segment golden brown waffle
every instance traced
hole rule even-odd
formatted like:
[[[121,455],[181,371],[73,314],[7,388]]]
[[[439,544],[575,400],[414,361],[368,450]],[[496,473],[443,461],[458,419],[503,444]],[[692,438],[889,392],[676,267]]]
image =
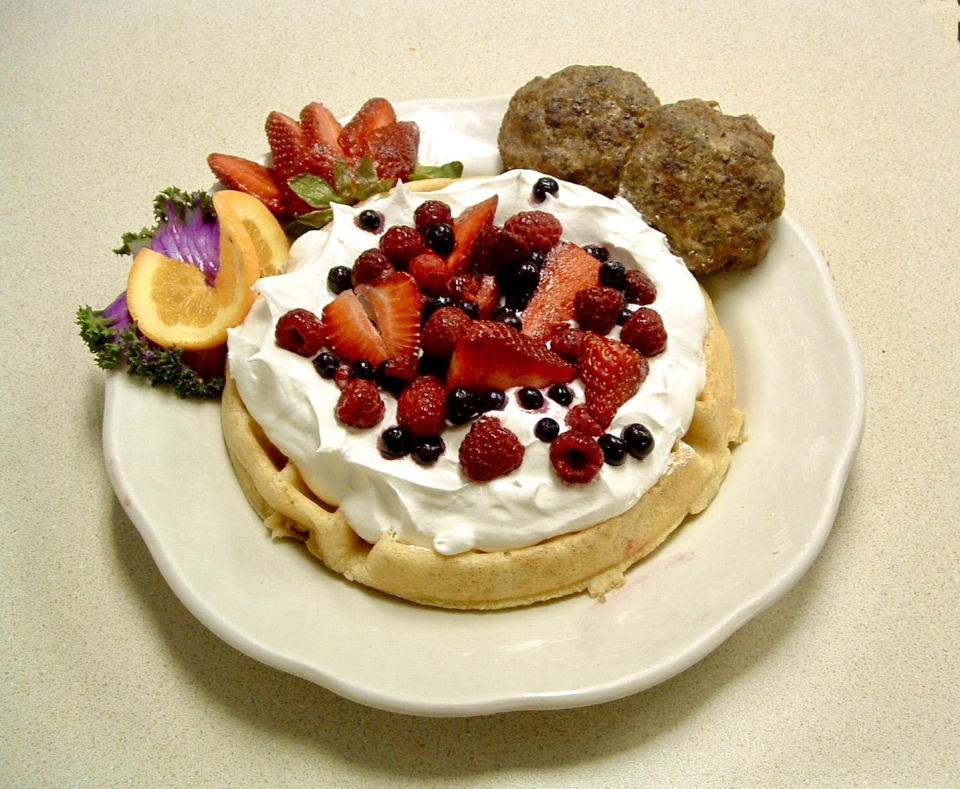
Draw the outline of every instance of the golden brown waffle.
[[[471,551],[448,557],[430,549],[400,543],[388,533],[371,545],[356,535],[339,511],[316,497],[307,487],[295,466],[272,445],[245,407],[229,374],[222,401],[222,424],[227,450],[245,495],[275,537],[302,540],[313,555],[347,579],[420,604],[457,609],[497,609],[524,605],[585,591],[598,597],[623,584],[625,571],[656,548],[690,514],[701,512],[713,499],[729,467],[731,447],[740,441],[744,414],[736,407],[735,369],[729,345],[708,296],[704,294],[710,328],[705,341],[706,384],[698,400],[690,429],[672,451],[666,474],[633,507],[621,515],[576,533],[558,536],[533,546],[500,552]]]

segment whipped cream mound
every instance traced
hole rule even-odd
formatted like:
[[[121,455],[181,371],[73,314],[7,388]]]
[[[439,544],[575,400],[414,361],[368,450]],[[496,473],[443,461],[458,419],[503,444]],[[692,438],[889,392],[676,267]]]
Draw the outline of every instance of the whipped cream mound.
[[[458,450],[470,424],[444,429],[445,453],[435,465],[425,469],[409,458],[385,460],[376,447],[382,430],[396,423],[396,399],[385,393],[386,415],[381,425],[367,431],[347,428],[333,414],[340,391],[333,382],[320,378],[309,360],[276,347],[273,330],[279,317],[292,308],[306,308],[317,314],[334,298],[327,285],[327,272],[336,265],[351,266],[359,253],[378,244],[379,236],[359,228],[355,220],[359,208],[335,205],[332,225],[306,234],[293,244],[286,274],[260,280],[255,287],[261,295],[243,324],[229,332],[229,365],[244,404],[275,446],[295,464],[307,485],[324,501],[339,506],[351,527],[370,544],[389,532],[399,541],[452,555],[471,550],[500,551],[532,545],[552,537],[584,529],[628,510],[667,471],[671,450],[687,430],[705,380],[703,345],[708,326],[701,290],[681,260],[669,251],[665,237],[645,224],[638,212],[622,198],[607,199],[583,187],[561,181],[559,194],[538,204],[532,201],[532,187],[541,174],[518,169],[495,177],[455,181],[438,192],[415,192],[403,187],[368,204],[384,214],[384,228],[397,224],[412,225],[414,209],[428,198],[449,203],[454,215],[496,193],[500,197],[495,223],[499,224],[518,211],[539,209],[553,213],[562,222],[564,239],[581,245],[603,244],[612,258],[643,270],[656,284],[658,296],[651,306],[661,314],[668,336],[666,351],[649,361],[649,374],[636,395],[622,406],[608,431],[618,435],[623,426],[637,421],[647,426],[656,441],[654,451],[641,462],[629,457],[620,467],[605,465],[592,483],[578,485],[563,484],[550,465],[549,445],[534,437],[537,420],[550,415],[563,427],[568,410],[545,397],[545,407],[537,412],[521,410],[511,389],[506,410],[494,413],[527,447],[521,467],[509,475],[482,484],[469,481],[459,467]],[[582,384],[574,381],[575,404],[584,400]]]

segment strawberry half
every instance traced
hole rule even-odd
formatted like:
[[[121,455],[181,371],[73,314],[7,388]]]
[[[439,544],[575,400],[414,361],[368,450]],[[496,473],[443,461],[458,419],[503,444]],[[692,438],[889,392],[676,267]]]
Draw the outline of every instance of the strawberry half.
[[[208,165],[216,177],[228,188],[249,194],[257,198],[274,214],[282,213],[283,197],[281,186],[273,170],[250,160],[226,154],[212,153],[207,158]]]
[[[327,343],[341,361],[350,364],[361,359],[365,359],[376,366],[390,358],[384,340],[371,321],[357,295],[351,290],[344,290],[322,310],[322,322],[327,334]]]
[[[311,102],[302,109],[300,115],[300,121],[304,144],[312,150],[315,146],[342,157],[343,153],[338,141],[342,129],[341,125],[332,112],[319,102]]]
[[[458,387],[481,392],[494,388],[505,389],[515,386],[530,386],[542,388],[554,383],[569,383],[576,375],[576,368],[549,350],[543,342],[522,334],[502,323],[489,321],[475,321],[467,328],[456,342],[447,373],[447,391]]]
[[[387,354],[386,358],[393,358],[404,355],[416,350],[420,335],[422,300],[421,295],[414,278],[405,272],[393,271],[381,276],[374,282],[357,286],[356,293],[361,299],[365,299],[372,307],[377,329],[382,339]]]
[[[478,238],[484,229],[493,225],[494,217],[498,204],[498,196],[494,195],[478,204],[467,208],[454,220],[453,227],[455,242],[454,248],[447,259],[447,268],[448,276],[454,276],[472,270],[475,255],[478,247]]]
[[[375,130],[388,126],[397,122],[396,115],[392,106],[388,100],[378,97],[369,99],[343,128],[338,138],[340,147],[349,158],[360,159],[367,151],[367,143],[370,136]]]
[[[601,336],[588,331],[583,338],[582,349],[577,365],[577,369],[585,387],[585,400],[587,407],[604,429],[610,424],[620,406],[636,394],[649,369],[646,359],[622,342]]]
[[[390,125],[376,129],[368,135],[366,142],[366,151],[373,161],[378,175],[382,179],[392,179],[407,180],[415,169],[419,144],[419,128],[414,122],[397,122]]]
[[[523,333],[545,341],[575,317],[574,305],[576,293],[581,290],[599,285],[599,271],[601,263],[578,245],[561,241],[549,252],[541,272],[540,282],[522,315]]]
[[[323,169],[314,161],[305,145],[301,126],[299,122],[281,112],[273,111],[268,116],[265,126],[266,134],[273,158],[273,165],[283,191],[285,213],[296,215],[310,212],[312,208],[291,189],[287,182],[294,176]],[[315,172],[322,177],[327,178],[320,172]],[[332,178],[332,167],[329,174]]]

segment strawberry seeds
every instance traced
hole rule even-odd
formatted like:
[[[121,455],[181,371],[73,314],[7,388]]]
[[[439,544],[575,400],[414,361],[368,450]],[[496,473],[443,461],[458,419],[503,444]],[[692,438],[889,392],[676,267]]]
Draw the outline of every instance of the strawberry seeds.
[[[507,475],[523,464],[524,445],[495,414],[506,406],[509,392],[537,424],[534,435],[549,444],[553,470],[565,483],[580,484],[594,479],[604,464],[619,465],[633,457],[641,461],[652,449],[649,430],[635,422],[616,435],[608,432],[619,408],[637,393],[649,370],[647,358],[662,353],[668,340],[659,314],[648,305],[656,299],[655,287],[643,273],[628,271],[599,245],[584,247],[561,240],[562,227],[554,215],[542,209],[518,212],[499,226],[493,222],[499,200],[495,195],[453,216],[449,206],[437,199],[425,200],[407,225],[374,228],[370,208],[371,244],[352,264],[331,269],[327,284],[334,296],[319,316],[283,315],[274,337],[279,348],[312,357],[320,377],[341,390],[334,414],[341,423],[356,430],[380,429],[378,445],[382,457],[391,460],[408,457],[428,467],[447,451],[443,434],[452,426],[469,424],[458,454],[465,477],[479,483]],[[564,426],[543,415],[544,394],[567,410]],[[386,412],[384,397],[396,397],[396,424],[382,425]],[[534,202],[543,203],[560,191],[540,182]],[[584,385],[582,399],[568,385],[577,379]],[[305,342],[303,326],[310,326],[314,334]]]

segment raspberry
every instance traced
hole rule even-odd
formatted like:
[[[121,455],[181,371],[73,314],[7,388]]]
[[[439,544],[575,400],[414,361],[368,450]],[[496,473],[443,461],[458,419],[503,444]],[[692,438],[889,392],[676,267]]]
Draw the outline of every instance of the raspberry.
[[[427,250],[427,246],[420,232],[413,227],[396,225],[389,228],[380,239],[380,249],[394,267],[400,270],[406,270],[413,258]]]
[[[435,311],[426,322],[422,330],[420,340],[421,347],[424,353],[432,357],[442,359],[449,359],[452,354],[457,340],[471,320],[461,308],[449,306],[441,308]]]
[[[592,331],[603,336],[609,333],[617,324],[617,318],[624,303],[623,294],[614,288],[603,286],[597,286],[584,289],[577,292],[574,302],[574,310],[576,319],[584,331]]]
[[[621,341],[647,358],[656,356],[666,348],[667,336],[661,317],[657,311],[647,307],[641,307],[625,322],[621,329]]]
[[[415,437],[424,437],[439,434],[443,428],[447,416],[445,387],[438,377],[431,375],[423,375],[416,379],[402,390],[397,400],[397,421],[400,426],[405,428]]]
[[[372,283],[383,274],[389,271],[393,268],[386,256],[379,249],[371,248],[361,253],[356,260],[351,272],[351,283],[354,288],[358,285]]]
[[[431,226],[438,223],[452,224],[452,213],[448,204],[438,200],[427,200],[418,207],[414,213],[414,222],[417,230],[424,235]]]
[[[572,327],[562,329],[551,339],[550,346],[552,351],[568,361],[575,364],[579,358],[581,351],[584,334],[582,330]]]
[[[585,434],[589,436],[597,437],[603,434],[604,428],[597,419],[587,404],[581,403],[570,409],[565,420],[566,423],[569,428]]]
[[[416,255],[409,263],[409,272],[416,282],[422,293],[435,296],[442,292],[446,284],[448,277],[446,263],[437,253],[428,250]]]
[[[627,302],[633,304],[646,305],[652,303],[656,298],[657,293],[655,285],[645,273],[639,270],[630,270],[625,273],[624,295]]]
[[[501,228],[494,225],[489,225],[481,230],[476,240],[475,269],[482,274],[497,274],[512,263],[518,263],[526,259],[530,251],[526,243],[520,238],[504,232]]]
[[[371,428],[381,421],[385,413],[385,405],[375,384],[370,380],[359,378],[352,378],[346,384],[341,393],[335,408],[336,417],[344,424],[350,427],[362,429]]]
[[[550,445],[550,459],[555,470],[564,482],[575,484],[590,482],[600,470],[604,461],[604,453],[595,439],[576,430],[569,430],[559,435]]]
[[[526,244],[530,252],[548,252],[560,239],[562,232],[562,225],[553,215],[542,211],[528,211],[518,213],[507,219],[503,227],[505,232],[516,237]]]
[[[498,418],[490,416],[481,416],[472,426],[464,438],[459,451],[460,464],[466,476],[471,480],[477,482],[488,481],[509,474],[521,465],[525,449],[517,436],[502,424]]]
[[[281,316],[275,328],[275,340],[278,347],[305,357],[311,357],[318,353],[326,342],[326,335],[320,319],[310,311],[303,309],[294,309]]]

